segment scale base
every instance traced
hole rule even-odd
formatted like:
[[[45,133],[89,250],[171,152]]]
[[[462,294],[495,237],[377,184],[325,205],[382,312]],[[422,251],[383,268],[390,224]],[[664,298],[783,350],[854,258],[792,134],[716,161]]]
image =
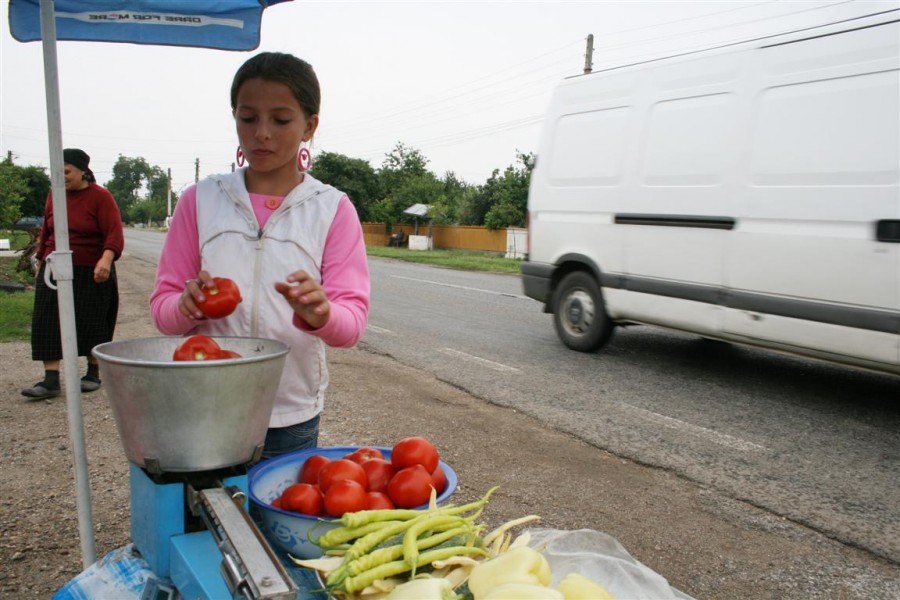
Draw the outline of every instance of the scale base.
[[[183,598],[190,599],[204,599],[215,600],[233,597],[220,571],[222,556],[212,535],[207,530],[178,536],[171,539],[170,552],[170,579]]]
[[[191,517],[186,509],[185,484],[177,479],[162,482],[154,481],[143,469],[129,462],[131,502],[131,536],[135,546],[157,575],[166,578],[170,578],[170,540],[183,534],[203,530],[202,526],[191,522]],[[247,493],[247,475],[227,473],[223,478],[225,485],[235,486]],[[221,552],[216,551],[221,560]]]

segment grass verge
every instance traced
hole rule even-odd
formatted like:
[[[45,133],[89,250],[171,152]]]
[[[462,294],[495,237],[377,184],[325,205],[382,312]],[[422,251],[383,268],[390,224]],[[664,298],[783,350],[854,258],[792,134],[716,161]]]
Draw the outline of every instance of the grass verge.
[[[455,269],[502,273],[512,273],[519,274],[522,260],[505,258],[486,253],[458,250],[437,250],[419,251],[403,248],[367,246],[367,254],[371,256],[396,259],[411,262],[441,266]]]
[[[8,292],[0,291],[0,342],[23,341],[30,339],[31,320],[33,309],[34,291],[16,292]],[[0,258],[0,281],[18,283],[32,283],[30,275],[16,271],[16,266],[18,262],[18,256],[5,256]]]
[[[0,292],[0,342],[21,341],[26,341],[30,339],[31,323],[31,317],[33,309],[34,293],[30,292],[16,292],[10,293]]]

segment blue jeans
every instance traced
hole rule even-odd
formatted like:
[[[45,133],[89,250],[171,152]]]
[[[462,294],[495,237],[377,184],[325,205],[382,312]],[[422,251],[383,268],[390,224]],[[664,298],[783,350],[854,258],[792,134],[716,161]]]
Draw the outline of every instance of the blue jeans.
[[[289,452],[309,448],[317,447],[320,416],[318,415],[308,421],[282,428],[269,428],[266,435],[262,459],[269,459]]]

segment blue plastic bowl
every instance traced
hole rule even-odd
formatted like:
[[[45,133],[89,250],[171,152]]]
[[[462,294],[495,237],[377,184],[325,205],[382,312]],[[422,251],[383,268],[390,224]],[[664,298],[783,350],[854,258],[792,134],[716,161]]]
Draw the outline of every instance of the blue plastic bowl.
[[[280,496],[287,487],[297,482],[299,472],[306,459],[314,455],[322,455],[332,460],[339,459],[356,450],[360,446],[341,446],[337,447],[321,447],[301,450],[261,462],[251,468],[248,474],[249,499],[259,510],[262,522],[261,530],[269,542],[296,557],[307,559],[322,557],[321,548],[310,541],[310,530],[314,528],[312,537],[316,538],[337,525],[332,518],[307,516],[273,507],[270,503]],[[458,482],[456,472],[441,460],[439,464],[446,476],[447,486],[437,498],[438,505],[444,502],[455,492]],[[389,461],[391,448],[376,447]],[[424,509],[428,505],[422,505],[417,509]]]

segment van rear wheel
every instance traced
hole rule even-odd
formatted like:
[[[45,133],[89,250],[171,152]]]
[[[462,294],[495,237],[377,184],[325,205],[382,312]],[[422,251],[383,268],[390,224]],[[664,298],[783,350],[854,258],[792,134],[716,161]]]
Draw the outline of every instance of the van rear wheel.
[[[583,352],[593,352],[602,347],[611,337],[614,327],[606,312],[599,284],[593,276],[580,270],[566,275],[557,287],[553,295],[554,322],[557,334],[563,343],[571,349]]]

